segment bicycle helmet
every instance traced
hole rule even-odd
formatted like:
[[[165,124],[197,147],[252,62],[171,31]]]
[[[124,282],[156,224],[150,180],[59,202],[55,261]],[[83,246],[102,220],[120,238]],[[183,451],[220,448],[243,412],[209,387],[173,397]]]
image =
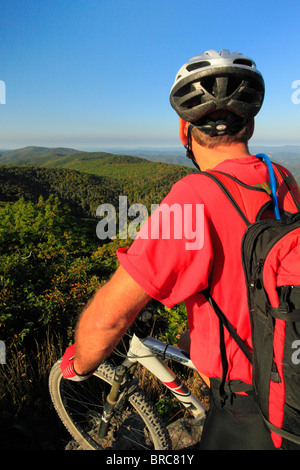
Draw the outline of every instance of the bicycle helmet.
[[[259,111],[263,103],[265,90],[263,77],[257,69],[253,60],[238,52],[230,53],[226,48],[219,53],[214,50],[207,51],[203,54],[194,57],[181,67],[177,74],[170,93],[170,103],[180,117],[187,122],[196,124],[205,116],[219,110],[229,111],[243,120],[254,117]]]

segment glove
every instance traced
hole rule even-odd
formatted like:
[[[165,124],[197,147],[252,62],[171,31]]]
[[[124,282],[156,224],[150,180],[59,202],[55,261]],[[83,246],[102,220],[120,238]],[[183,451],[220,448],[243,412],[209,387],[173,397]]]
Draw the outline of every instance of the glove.
[[[74,381],[82,381],[88,379],[95,371],[95,370],[89,373],[82,375],[77,374],[74,368],[74,359],[76,348],[76,343],[74,343],[74,344],[68,347],[65,352],[62,358],[61,365],[60,363],[60,368],[62,372],[63,378],[66,379]]]

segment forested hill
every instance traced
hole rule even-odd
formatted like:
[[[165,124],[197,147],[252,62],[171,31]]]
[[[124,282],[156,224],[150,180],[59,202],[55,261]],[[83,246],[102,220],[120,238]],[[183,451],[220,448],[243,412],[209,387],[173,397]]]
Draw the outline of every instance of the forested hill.
[[[118,200],[118,196],[122,191],[121,186],[114,180],[108,177],[104,177],[86,174],[76,171],[60,169],[47,169],[39,167],[0,165],[0,201],[5,202],[13,202],[23,198],[27,201],[37,202],[40,196],[47,200],[50,195],[57,196],[62,203],[67,203],[72,211],[73,215],[87,217],[94,216],[98,205],[107,202],[116,205]]]
[[[19,149],[2,151],[0,149],[0,164],[26,165],[46,167],[47,168],[67,168],[104,176],[106,175],[125,179],[132,176],[130,174],[141,176],[147,172],[149,167],[149,162],[162,163],[168,163],[177,166],[189,167],[191,172],[194,168],[191,161],[185,157],[185,153],[183,147],[178,148],[146,149],[119,149],[111,150],[111,153],[103,152],[86,152],[70,148],[56,147],[58,148],[38,147],[31,146]],[[287,167],[293,174],[300,186],[300,146],[285,145],[280,147],[262,146],[250,146],[250,153],[266,153],[275,161]],[[160,166],[160,172],[165,170],[167,166]],[[156,168],[152,165],[152,170]],[[129,168],[125,167],[130,164]]]
[[[99,204],[110,203],[117,207],[119,195],[127,195],[129,205],[136,203],[144,203],[149,209],[151,204],[160,203],[174,183],[186,175],[197,170],[188,166],[150,160],[151,155],[154,160],[159,157],[149,151],[141,154],[144,158],[123,154],[122,155],[105,152],[84,152],[69,148],[26,147],[22,149],[6,151],[0,151],[0,201],[15,201],[22,197],[26,200],[36,201],[41,194],[46,198],[51,194],[58,196],[61,201],[68,203],[74,215],[93,217]],[[293,173],[296,179],[300,185],[300,175],[297,154],[285,152],[287,160],[274,153],[275,159],[289,168]],[[168,157],[170,162],[177,156],[174,150]],[[169,155],[165,151],[165,158]],[[182,156],[180,161],[184,161]]]
[[[70,154],[80,153],[79,151],[74,149],[68,148],[60,148],[62,147],[53,148],[33,146],[29,146],[24,148],[11,150],[0,150],[0,163],[3,164],[9,163],[10,164],[25,164],[38,165],[49,159],[67,155]]]
[[[0,158],[0,162],[5,161],[5,165],[0,165],[0,201],[14,201],[22,197],[29,200],[35,200],[40,195],[46,196],[53,194],[69,204],[72,210],[78,213],[82,212],[89,216],[94,215],[98,205],[104,203],[117,204],[119,195],[127,195],[129,204],[138,203],[144,203],[148,207],[161,201],[176,181],[195,170],[187,167],[151,161],[126,155],[115,155],[103,152],[91,153],[87,152],[62,155],[68,149],[62,149],[53,153],[44,151],[31,154],[29,148],[28,152],[22,151],[18,157],[16,152],[8,157],[5,151]],[[14,159],[9,160],[13,154]],[[6,163],[10,161],[13,165]]]

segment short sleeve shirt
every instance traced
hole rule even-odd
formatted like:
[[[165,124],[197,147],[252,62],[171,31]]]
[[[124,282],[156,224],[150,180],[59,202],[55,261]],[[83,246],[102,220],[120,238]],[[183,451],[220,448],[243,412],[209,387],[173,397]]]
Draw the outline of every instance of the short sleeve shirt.
[[[222,371],[219,346],[219,325],[217,317],[201,293],[209,285],[213,296],[251,351],[252,346],[246,287],[241,258],[241,241],[246,228],[245,223],[214,181],[202,174],[195,173],[187,176],[176,183],[157,209],[143,226],[129,249],[119,249],[117,253],[119,262],[129,274],[148,294],[170,308],[183,301],[186,305],[191,339],[191,359],[199,371],[209,377],[222,377]],[[227,160],[218,165],[214,170],[222,171],[255,188],[263,188],[268,180],[268,174],[265,164],[254,156]],[[225,341],[229,368],[227,380],[241,380],[250,384],[252,371],[248,361],[229,334],[225,330]],[[259,198],[265,196],[265,191],[258,191],[254,193],[259,204]]]

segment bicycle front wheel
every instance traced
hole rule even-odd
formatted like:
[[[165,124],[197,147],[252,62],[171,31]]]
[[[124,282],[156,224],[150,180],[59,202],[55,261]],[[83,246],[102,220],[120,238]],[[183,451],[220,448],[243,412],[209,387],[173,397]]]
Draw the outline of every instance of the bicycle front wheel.
[[[81,383],[63,379],[60,367],[61,359],[52,367],[49,379],[49,386],[51,398],[55,408],[61,420],[74,439],[86,450],[164,450],[172,448],[168,432],[153,403],[149,401],[143,391],[138,387],[130,394],[121,409],[117,409],[110,423],[107,435],[104,439],[98,439],[98,430],[104,404],[114,377],[115,367],[106,362],[102,363],[93,376]]]

